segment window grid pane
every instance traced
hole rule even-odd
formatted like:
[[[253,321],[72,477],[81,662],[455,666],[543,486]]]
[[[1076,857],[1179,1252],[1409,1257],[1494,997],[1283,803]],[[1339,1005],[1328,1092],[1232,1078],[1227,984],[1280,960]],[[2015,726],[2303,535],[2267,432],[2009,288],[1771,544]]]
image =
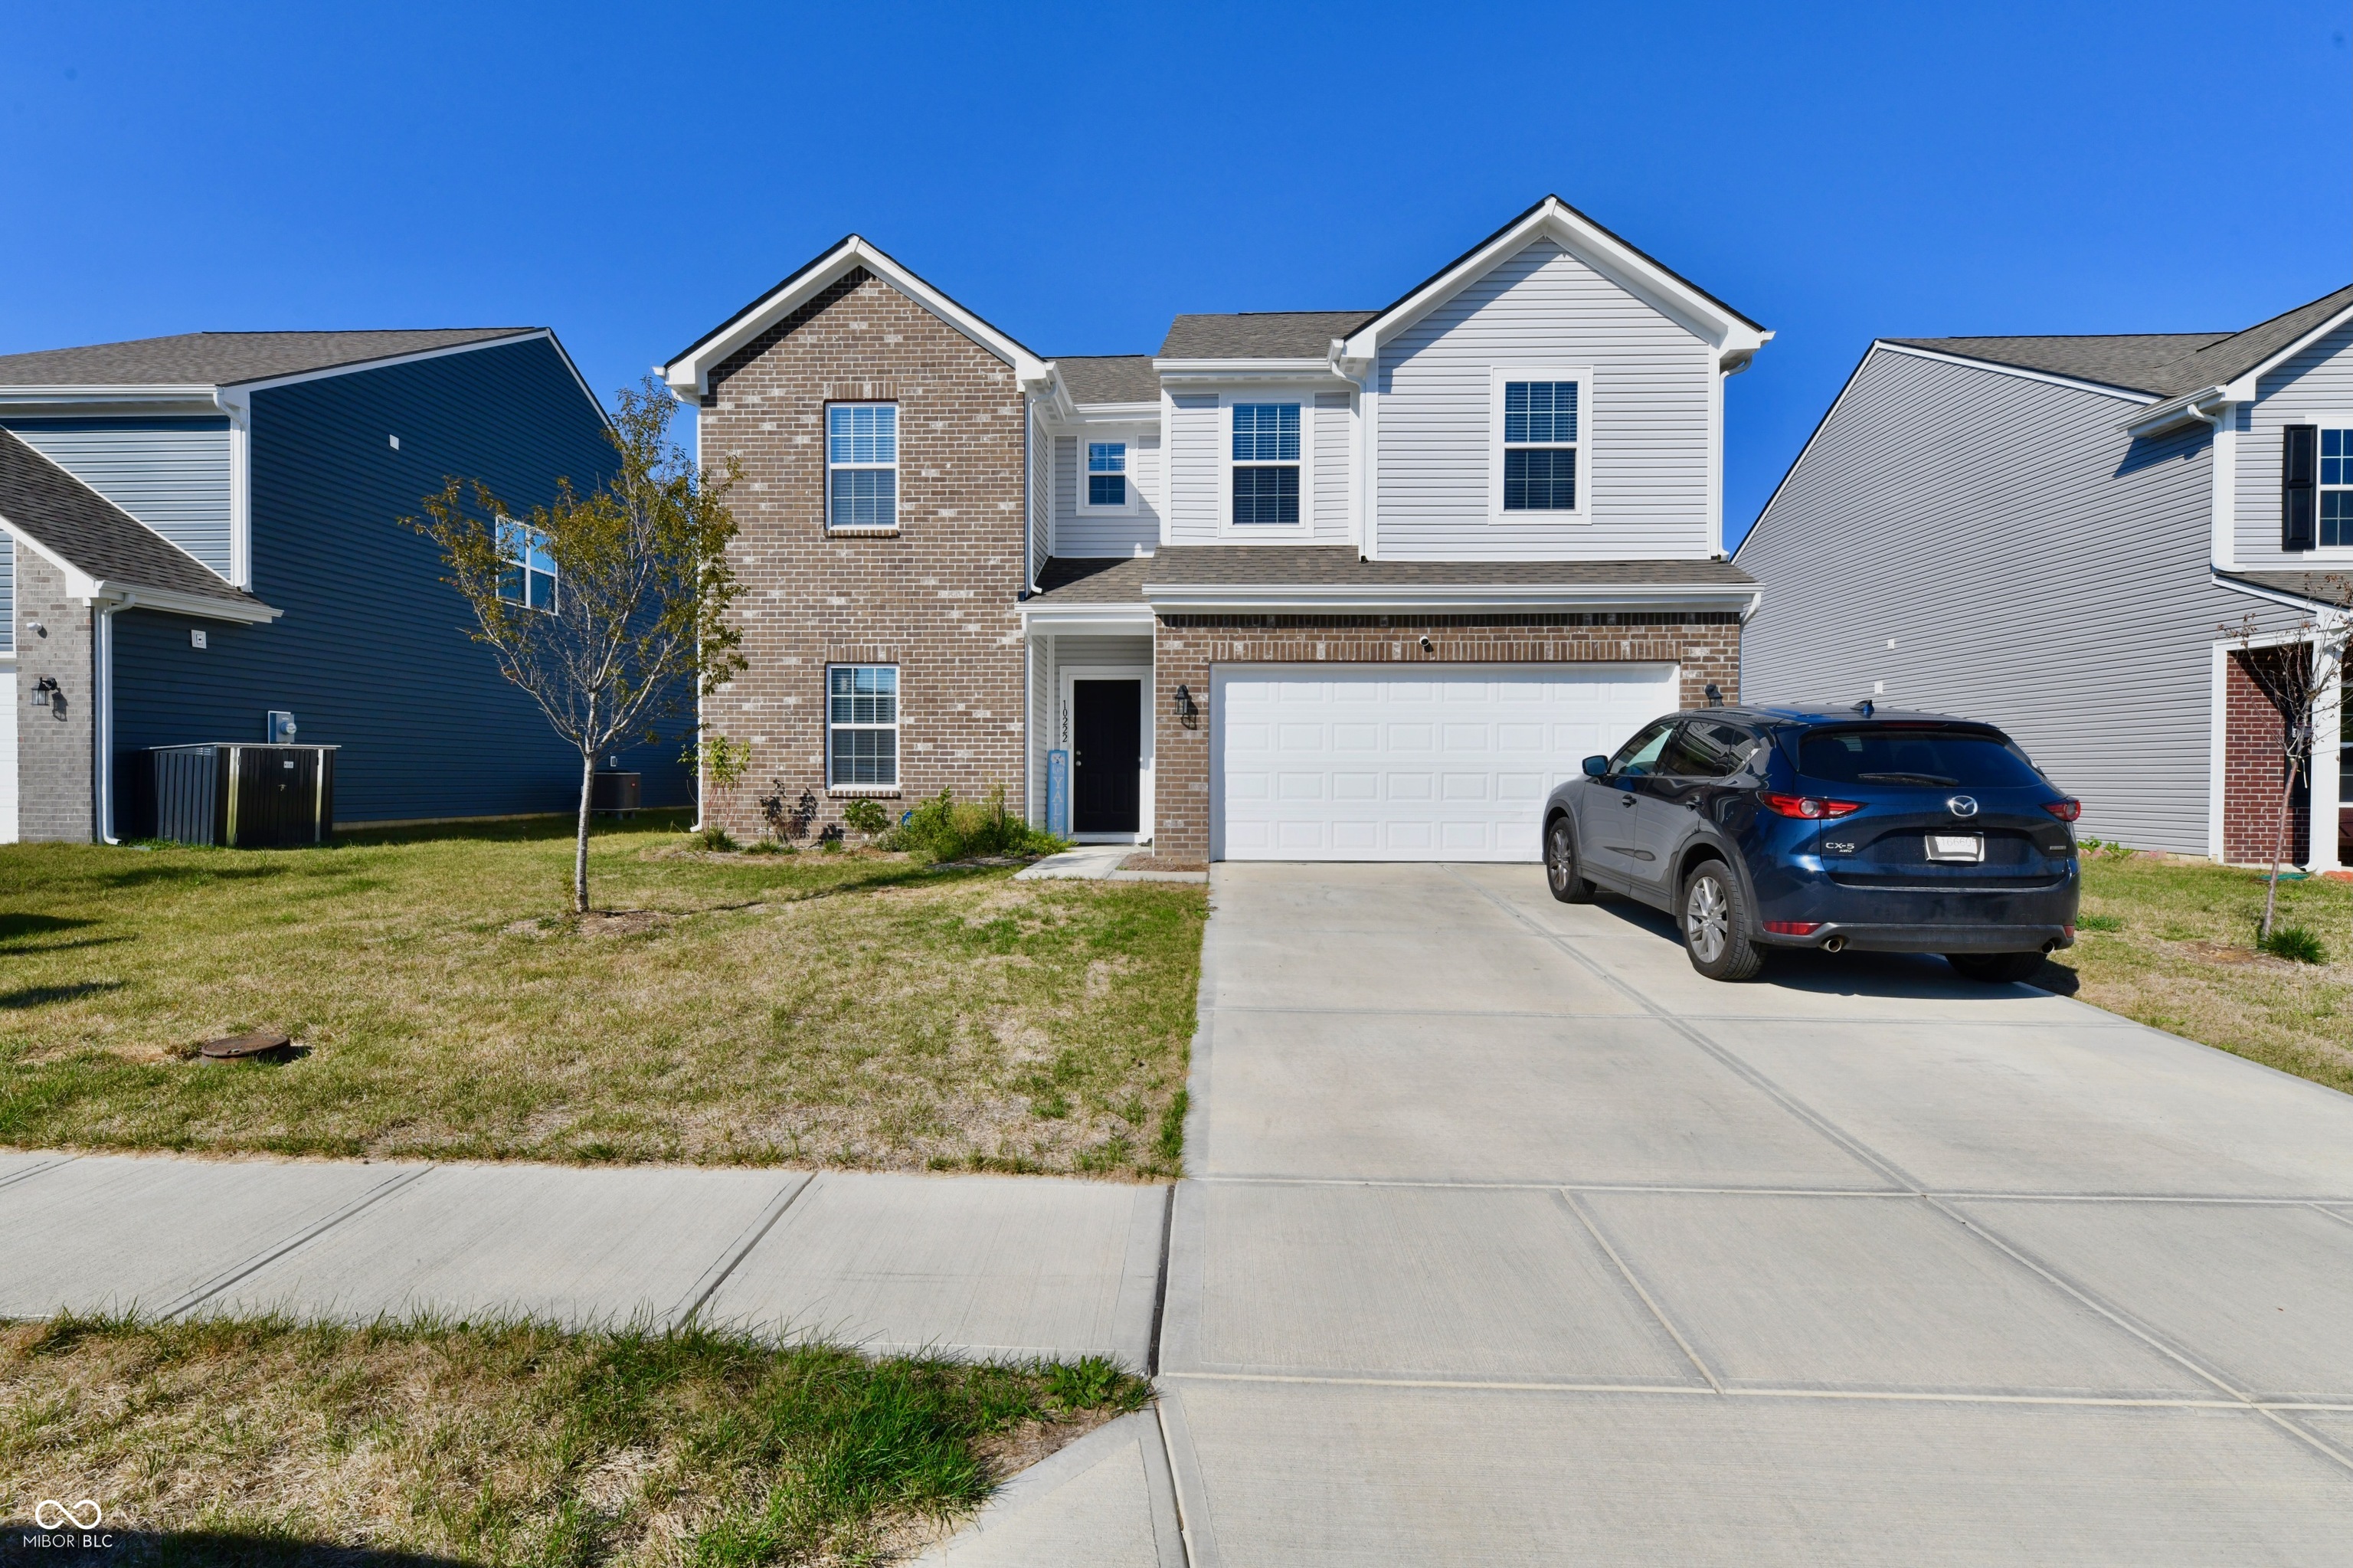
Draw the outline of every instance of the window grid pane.
[[[1098,507],[1117,507],[1126,505],[1126,482],[1124,475],[1095,473],[1089,476],[1089,505]]]
[[[834,785],[893,786],[897,784],[897,669],[888,666],[834,666],[828,671],[828,782]]]
[[[2353,546],[2353,489],[2327,490],[2322,493],[2318,544],[2325,547]]]
[[[1237,467],[1233,471],[1233,522],[1238,525],[1295,525],[1299,521],[1299,471],[1295,466],[1276,467]]]
[[[1504,506],[1507,510],[1553,510],[1572,511],[1576,509],[1576,452],[1574,449],[1507,449],[1504,455]]]
[[[834,464],[895,464],[896,405],[833,405],[828,409],[828,461]]]
[[[887,469],[837,469],[833,471],[829,525],[834,527],[895,526],[895,470]]]
[[[2324,429],[2320,431],[2320,484],[2325,485],[2353,484],[2353,429]]]
[[[1233,408],[1232,458],[1235,461],[1276,462],[1296,462],[1301,458],[1301,406],[1297,404],[1271,404],[1263,405],[1236,405]]]
[[[1089,444],[1089,470],[1091,473],[1124,473],[1125,447],[1124,442],[1098,442]]]
[[[1566,444],[1577,440],[1577,384],[1574,382],[1506,382],[1504,391],[1504,440],[1511,444]]]

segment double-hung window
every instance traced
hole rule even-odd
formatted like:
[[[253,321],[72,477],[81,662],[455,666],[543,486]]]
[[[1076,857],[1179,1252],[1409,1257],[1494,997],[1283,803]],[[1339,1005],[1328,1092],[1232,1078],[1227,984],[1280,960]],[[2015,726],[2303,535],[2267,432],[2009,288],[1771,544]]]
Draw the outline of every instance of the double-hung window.
[[[832,529],[893,528],[897,524],[897,406],[892,403],[829,404],[827,408],[828,465],[828,526]]]
[[[836,665],[828,667],[828,782],[829,787],[895,787],[898,783],[899,728],[898,669],[886,665]]]
[[[1087,445],[1086,503],[1090,508],[1124,510],[1128,504],[1127,449],[1125,441],[1090,441]]]
[[[496,543],[503,566],[499,579],[500,598],[533,609],[554,611],[557,607],[558,567],[548,549],[546,534],[509,518],[499,518],[496,524]]]
[[[2317,542],[2321,547],[2353,546],[2353,429],[2323,428],[2318,433],[2319,455],[2319,496]]]
[[[1297,525],[1300,522],[1301,455],[1301,405],[1296,403],[1235,404],[1231,408],[1232,522],[1236,526]]]
[[[1573,379],[1504,380],[1502,386],[1502,509],[1506,512],[1577,512],[1582,382]]]

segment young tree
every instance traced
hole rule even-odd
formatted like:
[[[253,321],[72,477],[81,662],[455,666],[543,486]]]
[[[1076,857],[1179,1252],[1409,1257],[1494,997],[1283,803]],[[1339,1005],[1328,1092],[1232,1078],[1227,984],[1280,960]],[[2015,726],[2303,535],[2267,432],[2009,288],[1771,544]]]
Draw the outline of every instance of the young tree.
[[[725,502],[737,471],[705,471],[667,440],[675,404],[659,381],[649,376],[638,389],[623,389],[610,440],[618,460],[613,475],[585,498],[561,481],[555,501],[518,522],[484,484],[450,478],[438,494],[424,499],[427,518],[409,522],[438,546],[448,577],[476,617],[472,638],[492,649],[501,673],[529,694],[582,759],[572,896],[575,913],[586,914],[591,784],[597,757],[615,746],[655,738],[659,719],[688,706],[687,692],[711,693],[743,667],[738,632],[726,615],[738,589],[725,556],[737,527]]]
[[[2275,918],[2278,885],[2288,844],[2288,814],[2298,779],[2308,779],[2312,749],[2325,704],[2338,688],[2334,677],[2345,656],[2348,624],[2342,604],[2353,601],[2353,586],[2332,577],[2319,591],[2325,601],[2340,608],[2313,610],[2284,630],[2263,630],[2252,613],[2236,628],[2223,628],[2236,641],[2235,659],[2279,717],[2283,765],[2264,909],[2258,929],[2258,943],[2269,941]],[[2314,801],[2308,832],[2337,832],[2335,802],[2323,822],[2319,802]]]

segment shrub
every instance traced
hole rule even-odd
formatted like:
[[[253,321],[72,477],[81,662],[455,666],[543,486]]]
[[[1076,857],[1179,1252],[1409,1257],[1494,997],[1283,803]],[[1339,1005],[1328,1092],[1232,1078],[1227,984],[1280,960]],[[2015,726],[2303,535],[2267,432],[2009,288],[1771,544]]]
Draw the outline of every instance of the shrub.
[[[1001,785],[983,802],[957,802],[949,789],[923,802],[882,839],[884,848],[904,851],[921,861],[955,861],[981,856],[1046,854],[1065,847],[1064,841],[1032,827],[1007,811]]]
[[[690,832],[689,841],[708,851],[720,852],[733,852],[738,846],[723,828],[710,826]]]
[[[842,820],[847,828],[869,839],[876,838],[886,832],[890,825],[889,816],[880,802],[871,799],[859,798],[850,800],[843,806]]]
[[[2263,950],[2274,956],[2302,963],[2319,965],[2328,961],[2325,947],[2316,934],[2307,927],[2298,925],[2276,926],[2259,944]]]

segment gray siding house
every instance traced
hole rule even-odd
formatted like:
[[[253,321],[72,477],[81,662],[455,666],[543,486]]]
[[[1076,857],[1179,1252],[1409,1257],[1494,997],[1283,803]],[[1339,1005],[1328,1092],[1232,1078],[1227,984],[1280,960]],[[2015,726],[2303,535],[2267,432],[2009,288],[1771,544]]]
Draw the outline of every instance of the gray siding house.
[[[2084,799],[2083,831],[2108,841],[2246,863],[2268,859],[2283,779],[2282,718],[2263,694],[2260,660],[2334,656],[2293,629],[2328,613],[2353,578],[2353,288],[2234,334],[1882,339],[1872,344],[1733,558],[1762,585],[1762,603],[1743,641],[1743,692],[1749,702],[1873,699],[1983,718],[2009,729],[2062,787]],[[2290,853],[2316,870],[2340,864],[2339,830],[2312,822],[2309,802],[2353,800],[2353,759],[2342,756],[2334,695],[2319,703],[2311,778],[2295,804]],[[2242,630],[2251,615],[2269,652],[2245,652]]]

